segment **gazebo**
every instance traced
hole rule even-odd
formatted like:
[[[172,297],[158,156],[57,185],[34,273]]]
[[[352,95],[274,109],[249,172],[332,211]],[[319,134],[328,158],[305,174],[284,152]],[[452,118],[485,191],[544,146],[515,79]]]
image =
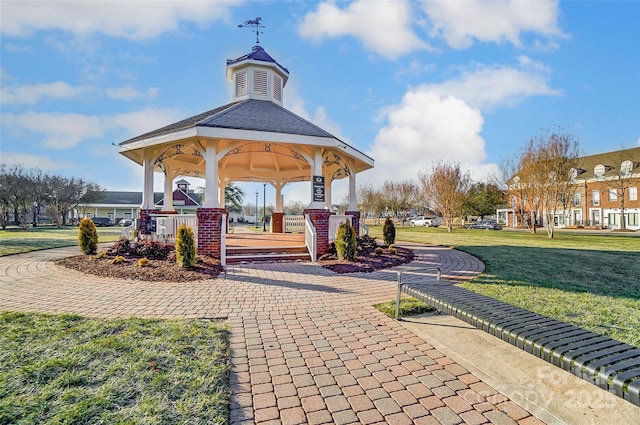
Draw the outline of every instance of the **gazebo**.
[[[260,46],[255,46],[250,53],[233,60],[227,60],[227,78],[233,85],[233,97],[230,103],[119,143],[120,153],[144,167],[143,201],[139,211],[139,221],[144,224],[155,214],[174,214],[171,197],[173,180],[181,175],[205,178],[205,195],[202,207],[197,210],[198,253],[221,257],[226,223],[226,211],[224,207],[224,189],[231,182],[257,182],[270,184],[276,191],[275,211],[272,216],[271,225],[272,232],[283,232],[282,189],[291,182],[311,181],[310,203],[304,212],[310,232],[316,235],[314,249],[319,256],[329,248],[328,224],[331,213],[331,183],[338,179],[349,178],[349,207],[346,214],[352,216],[352,223],[358,232],[360,215],[356,203],[356,174],[373,167],[373,159],[324,130],[283,107],[283,92],[290,72],[275,60]],[[164,204],[161,211],[156,209],[153,200],[153,172],[161,172],[164,176]],[[153,230],[142,225],[139,234],[148,235]]]

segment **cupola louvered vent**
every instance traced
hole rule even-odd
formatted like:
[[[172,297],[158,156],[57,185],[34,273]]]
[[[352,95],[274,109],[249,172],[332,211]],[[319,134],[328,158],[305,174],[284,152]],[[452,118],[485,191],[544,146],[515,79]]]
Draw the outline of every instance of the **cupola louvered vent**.
[[[254,92],[257,94],[266,96],[268,94],[267,89],[268,84],[267,83],[267,72],[262,70],[254,70]]]
[[[243,96],[248,94],[247,79],[247,73],[246,71],[244,72],[238,72],[236,75],[235,96],[238,97]]]
[[[273,77],[273,96],[276,100],[281,101],[282,101],[282,79],[275,75]]]

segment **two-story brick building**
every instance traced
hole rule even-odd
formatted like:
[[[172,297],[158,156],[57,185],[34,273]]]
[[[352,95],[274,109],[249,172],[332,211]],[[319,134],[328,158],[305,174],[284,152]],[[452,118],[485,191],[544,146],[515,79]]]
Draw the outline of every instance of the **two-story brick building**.
[[[622,213],[623,209],[627,229],[640,230],[640,201],[638,197],[638,188],[640,184],[640,147],[581,157],[577,159],[577,167],[572,170],[571,183],[574,189],[571,199],[566,200],[564,209],[554,212],[554,219],[557,227],[579,226],[599,228],[618,229],[622,227]],[[522,227],[521,219],[518,215],[516,208],[517,198],[514,193],[507,193],[511,208],[497,209],[497,219],[507,227]],[[544,226],[544,211],[538,211],[539,225]]]

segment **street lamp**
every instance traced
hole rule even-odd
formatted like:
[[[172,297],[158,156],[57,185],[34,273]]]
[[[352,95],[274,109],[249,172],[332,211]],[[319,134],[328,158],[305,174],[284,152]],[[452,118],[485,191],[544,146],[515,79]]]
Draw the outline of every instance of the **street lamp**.
[[[33,227],[37,227],[37,213],[38,203],[39,202],[35,201],[33,203]]]
[[[258,197],[259,193],[257,190],[255,196],[256,194],[255,211],[255,228],[258,228]]]
[[[263,183],[263,232],[266,232],[266,183]]]

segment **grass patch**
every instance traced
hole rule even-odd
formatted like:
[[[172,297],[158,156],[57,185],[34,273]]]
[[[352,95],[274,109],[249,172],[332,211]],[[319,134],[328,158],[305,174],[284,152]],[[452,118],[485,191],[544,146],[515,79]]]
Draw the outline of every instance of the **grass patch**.
[[[38,227],[33,227],[26,231],[21,228],[15,227],[9,227],[5,230],[0,230],[0,256],[8,255],[27,252],[44,249],[78,245],[78,227],[65,227],[59,228],[52,226],[40,226]],[[110,242],[117,241],[120,237],[122,228],[118,227],[97,228],[98,232],[99,242]]]
[[[410,316],[425,313],[431,311],[435,311],[435,309],[421,301],[412,297],[404,297],[400,299],[399,315],[402,317]],[[384,303],[375,304],[374,307],[391,318],[395,318],[396,300],[392,300]]]
[[[544,231],[534,235],[518,231],[492,231],[457,229],[448,234],[444,228],[407,228],[397,227],[397,239],[452,247],[469,253],[481,259],[486,265],[485,273],[472,281],[459,285],[470,290],[592,331],[640,347],[640,237],[615,234],[591,235],[558,231],[553,239],[548,239]],[[381,226],[373,226],[370,233],[380,238],[382,232]]]
[[[134,424],[197,423],[228,424],[230,393],[229,380],[230,368],[227,326],[208,320],[149,320],[143,319],[105,320],[89,319],[71,315],[53,315],[10,313],[0,313],[0,423],[76,424],[87,423]]]

